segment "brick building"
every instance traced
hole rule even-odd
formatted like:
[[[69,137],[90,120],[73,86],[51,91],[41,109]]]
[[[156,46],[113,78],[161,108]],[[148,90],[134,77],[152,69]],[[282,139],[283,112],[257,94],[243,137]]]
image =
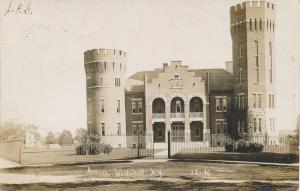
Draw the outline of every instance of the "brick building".
[[[237,133],[251,130],[254,134],[253,138],[265,144],[277,144],[276,113],[275,54],[275,15],[276,9],[275,5],[266,1],[248,1],[230,8],[230,26],[232,41],[232,61],[226,63],[226,69],[190,69],[180,61],[173,61],[164,64],[159,68],[149,71],[138,72],[126,79],[126,52],[112,49],[96,49],[85,51],[84,57],[87,85],[87,124],[89,133],[102,135],[104,137],[112,136],[108,141],[114,146],[123,147],[136,147],[138,143],[142,145],[154,144],[156,148],[167,148],[167,135],[170,131],[173,140],[179,142],[192,142],[197,146],[214,146],[223,145],[227,138],[229,133]],[[230,116],[237,116],[229,122],[229,112],[246,113],[246,118],[234,113]],[[137,141],[134,137],[140,135],[145,138],[141,141]],[[146,139],[146,134],[152,137]]]

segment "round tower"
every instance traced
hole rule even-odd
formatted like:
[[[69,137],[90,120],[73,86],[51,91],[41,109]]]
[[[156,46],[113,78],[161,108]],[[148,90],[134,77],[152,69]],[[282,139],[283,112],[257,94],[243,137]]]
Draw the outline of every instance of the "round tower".
[[[237,108],[248,110],[248,116],[249,120],[245,121],[239,121],[237,126],[240,130],[245,128],[252,129],[257,136],[266,137],[263,143],[272,144],[276,144],[277,140],[276,139],[277,131],[276,124],[276,81],[275,76],[276,72],[275,55],[275,50],[276,8],[275,4],[268,1],[247,1],[231,7],[230,12],[230,17],[232,44],[233,68],[233,72],[235,79],[235,86],[234,91],[237,98]]]
[[[84,52],[84,63],[86,75],[86,84],[87,106],[87,123],[88,133],[104,136],[104,140],[113,146],[117,146],[118,147],[126,145],[126,140],[120,137],[126,134],[125,111],[125,91],[124,91],[127,55],[124,51],[112,49],[92,49]]]

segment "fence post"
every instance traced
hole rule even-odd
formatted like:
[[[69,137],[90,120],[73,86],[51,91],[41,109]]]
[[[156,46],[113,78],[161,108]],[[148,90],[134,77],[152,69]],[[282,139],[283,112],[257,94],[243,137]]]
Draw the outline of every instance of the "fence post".
[[[171,156],[171,150],[170,137],[170,131],[168,131],[168,157],[170,160]]]

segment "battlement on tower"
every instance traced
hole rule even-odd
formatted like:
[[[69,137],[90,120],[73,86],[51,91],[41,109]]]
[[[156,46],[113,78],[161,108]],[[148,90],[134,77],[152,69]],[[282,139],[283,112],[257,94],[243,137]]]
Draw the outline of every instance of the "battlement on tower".
[[[114,49],[105,49],[102,48],[98,49],[94,49],[88,50],[84,52],[84,62],[86,63],[98,61],[100,62],[103,61],[112,61],[125,63],[127,58],[127,54],[125,51]]]
[[[271,2],[267,1],[247,1],[243,2],[243,3],[232,6],[231,6],[230,11],[231,15],[233,13],[238,13],[248,8],[266,8],[274,10],[275,8],[275,4]]]
[[[234,24],[245,21],[245,20],[254,19],[260,19],[267,18],[273,20],[275,20],[275,16],[276,12],[275,8],[275,4],[268,1],[247,1],[240,4],[235,5],[230,8],[230,20],[231,25]]]

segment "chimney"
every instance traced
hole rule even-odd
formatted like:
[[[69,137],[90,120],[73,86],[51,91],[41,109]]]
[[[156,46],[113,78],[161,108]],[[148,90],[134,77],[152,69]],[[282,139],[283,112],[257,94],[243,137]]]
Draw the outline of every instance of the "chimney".
[[[225,62],[226,66],[226,71],[231,72],[229,73],[233,73],[233,61],[227,61]]]

